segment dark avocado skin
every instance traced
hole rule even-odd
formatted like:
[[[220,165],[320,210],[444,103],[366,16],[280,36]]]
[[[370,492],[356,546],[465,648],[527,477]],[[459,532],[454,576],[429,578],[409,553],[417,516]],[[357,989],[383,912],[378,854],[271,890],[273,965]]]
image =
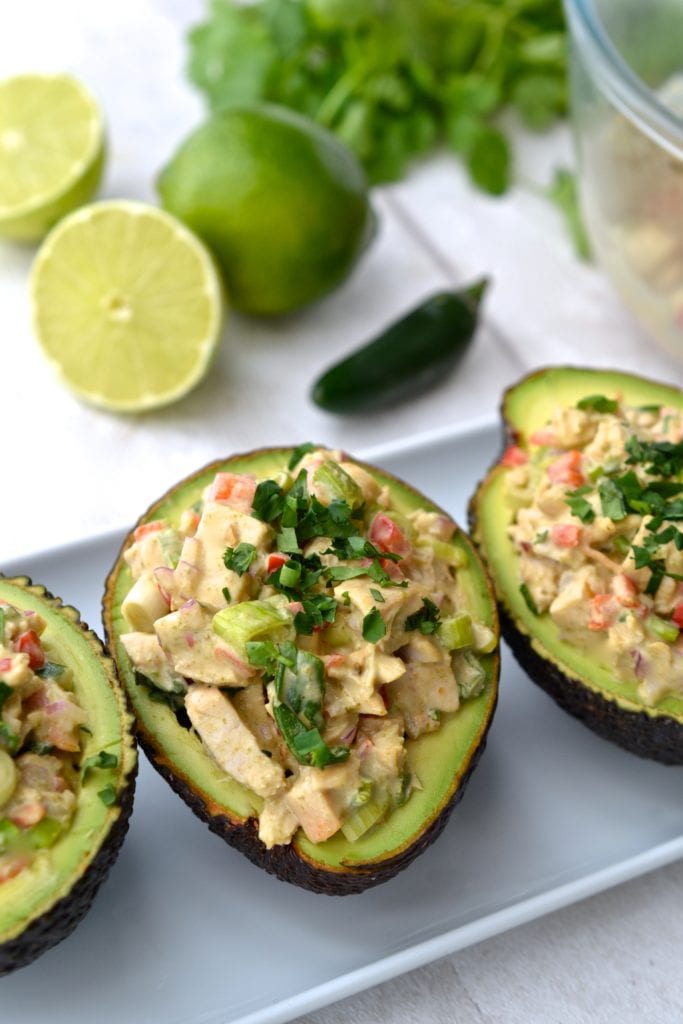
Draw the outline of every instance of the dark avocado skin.
[[[0,978],[28,965],[70,935],[89,910],[100,887],[104,882],[118,856],[128,828],[133,805],[138,763],[135,757],[133,768],[126,775],[125,785],[117,790],[117,802],[120,812],[97,853],[84,872],[78,875],[71,889],[45,913],[33,921],[16,937],[0,945]],[[74,608],[63,606],[61,600],[40,586],[41,596],[54,607],[60,608],[72,624],[80,629],[105,665],[111,682],[116,679],[113,661],[107,656],[100,640],[80,618]],[[23,577],[11,581],[35,590],[30,579]],[[122,686],[121,691],[128,707],[127,696]]]
[[[491,657],[491,682],[493,697],[487,718],[481,724],[476,743],[458,777],[457,787],[436,811],[430,821],[422,824],[415,839],[393,855],[361,864],[353,863],[342,869],[310,861],[294,842],[267,849],[258,837],[258,821],[254,818],[233,818],[182,774],[170,760],[155,736],[136,719],[136,739],[154,767],[209,829],[243,854],[257,866],[280,879],[310,891],[332,896],[357,894],[393,878],[425,850],[442,832],[454,808],[461,800],[468,782],[485,748],[487,736],[497,703],[500,657],[498,647]],[[114,653],[116,648],[112,613],[118,568],[124,551],[129,546],[135,526],[123,543],[106,583],[103,604],[103,622],[108,645]],[[169,490],[140,517],[136,526],[154,516],[156,509],[179,487],[211,470],[224,469],[230,459],[222,459],[204,467]],[[493,629],[498,634],[493,587],[471,542],[470,547],[481,569],[494,613]],[[397,481],[405,490],[419,493],[402,481]],[[372,472],[374,467],[358,462],[361,466]],[[383,477],[391,479],[391,475],[382,470]],[[256,457],[262,452],[249,453]]]
[[[617,701],[585,684],[575,677],[567,675],[551,657],[543,657],[532,645],[532,638],[518,626],[496,585],[495,567],[488,560],[485,546],[481,541],[478,510],[488,478],[488,474],[479,484],[468,505],[468,523],[470,534],[493,581],[496,592],[502,637],[529,678],[555,700],[558,705],[601,737],[638,756],[668,765],[683,765],[683,725],[674,718],[650,715],[645,711],[631,711],[620,706]],[[508,446],[519,441],[519,431],[506,419],[505,412],[508,395],[527,381],[543,375],[547,371],[539,369],[505,391],[501,404],[502,442],[500,454],[490,467],[489,474],[497,465]],[[624,378],[630,376],[615,370]]]

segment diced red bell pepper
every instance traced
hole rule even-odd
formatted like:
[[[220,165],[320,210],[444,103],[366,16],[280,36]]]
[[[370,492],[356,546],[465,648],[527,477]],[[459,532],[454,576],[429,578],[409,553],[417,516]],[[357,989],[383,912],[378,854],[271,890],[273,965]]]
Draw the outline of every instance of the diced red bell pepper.
[[[528,455],[518,446],[513,444],[507,447],[499,463],[506,467],[517,467],[528,463]]]
[[[574,524],[554,524],[551,528],[551,539],[558,547],[571,548],[577,547],[580,543],[582,535],[582,527]]]
[[[672,616],[672,620],[678,627],[683,629],[683,600],[682,602],[677,603],[673,611]]]
[[[267,573],[270,574],[276,571],[284,565],[288,560],[287,556],[279,552],[274,552],[267,555],[266,565]]]
[[[394,553],[405,557],[410,554],[411,547],[407,538],[403,532],[391,518],[383,513],[377,513],[372,520],[368,533],[368,537],[372,544],[381,551]]]
[[[550,479],[553,483],[565,484],[572,487],[580,487],[584,482],[584,477],[581,468],[581,452],[577,450],[572,450],[565,453],[550,464],[547,471]]]
[[[208,497],[212,500],[226,503],[233,507],[246,512],[251,509],[256,489],[256,480],[249,476],[225,472],[221,472],[216,474],[215,478],[209,490]]]
[[[552,430],[545,428],[533,432],[529,438],[530,443],[541,446],[551,446],[557,444],[557,435]]]
[[[611,594],[598,594],[591,599],[591,614],[588,625],[590,630],[597,631],[605,630],[613,624],[616,614],[616,603]]]
[[[41,645],[39,637],[36,632],[31,629],[20,634],[15,643],[15,648],[18,652],[27,654],[29,658],[29,667],[34,671],[43,667],[45,663],[45,655]]]
[[[166,529],[167,525],[164,520],[156,520],[146,523],[141,524],[134,530],[134,539],[136,542],[153,533]]]

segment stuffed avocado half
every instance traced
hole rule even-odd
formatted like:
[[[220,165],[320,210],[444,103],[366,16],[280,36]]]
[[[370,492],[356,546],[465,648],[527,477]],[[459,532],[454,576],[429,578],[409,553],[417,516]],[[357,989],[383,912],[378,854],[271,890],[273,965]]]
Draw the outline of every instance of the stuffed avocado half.
[[[213,463],[180,483],[148,510],[128,537],[108,580],[104,602],[105,630],[137,718],[139,741],[158,770],[209,827],[269,872],[307,889],[334,894],[356,893],[396,875],[440,833],[482,751],[498,694],[498,623],[491,588],[473,545],[447,514],[401,481],[337,452],[306,445],[296,449],[267,449]]]
[[[683,764],[683,393],[676,388],[620,372],[556,366],[533,373],[507,391],[503,399],[504,452],[475,492],[469,510],[473,537],[493,577],[505,639],[528,674],[563,707],[595,731],[634,753],[668,764]]]
[[[70,933],[89,908],[97,890],[118,855],[131,811],[137,762],[130,715],[110,661],[96,636],[81,623],[77,612],[25,578],[0,577],[0,976],[26,965]]]

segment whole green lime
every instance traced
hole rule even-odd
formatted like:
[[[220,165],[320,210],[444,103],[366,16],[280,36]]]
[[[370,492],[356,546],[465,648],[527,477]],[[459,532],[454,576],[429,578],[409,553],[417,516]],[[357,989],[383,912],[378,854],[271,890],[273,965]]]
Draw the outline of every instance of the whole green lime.
[[[232,306],[245,312],[264,315],[280,314],[302,307],[334,288],[349,273],[372,232],[373,220],[364,173],[354,154],[334,136],[310,120],[287,109],[267,104],[234,105],[212,117],[188,137],[159,176],[158,189],[163,205],[202,238],[212,250],[222,270]]]

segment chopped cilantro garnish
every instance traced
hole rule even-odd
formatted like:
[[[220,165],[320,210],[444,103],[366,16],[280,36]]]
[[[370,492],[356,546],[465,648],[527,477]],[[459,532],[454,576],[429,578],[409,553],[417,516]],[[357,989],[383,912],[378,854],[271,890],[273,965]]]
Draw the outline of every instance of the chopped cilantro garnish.
[[[592,506],[585,496],[593,490],[590,486],[585,485],[573,491],[566,492],[565,497],[566,502],[572,514],[580,519],[584,523],[589,523],[593,521],[595,517],[595,512]]]
[[[65,666],[54,662],[46,661],[42,668],[37,669],[35,674],[42,678],[59,678],[66,670]]]
[[[287,467],[290,472],[295,469],[297,465],[305,455],[315,450],[315,445],[310,442],[305,442],[295,448],[292,453]]]
[[[342,594],[341,598],[342,602],[345,606],[349,606],[350,604],[350,596],[348,591],[344,591]]]
[[[13,690],[9,685],[2,681],[0,681],[0,709],[1,709],[8,697],[12,694]]]
[[[606,396],[597,394],[584,397],[577,404],[577,408],[581,410],[613,414],[617,412],[619,405],[616,400],[608,399]]]
[[[335,621],[337,609],[337,603],[336,598],[322,594],[316,594],[308,598],[304,598],[302,602],[304,608],[294,616],[294,625],[298,634],[310,635],[315,627],[321,627],[325,622],[330,623]]]
[[[6,722],[0,720],[0,748],[4,748],[11,754],[15,753],[19,748],[20,738],[10,727]]]
[[[363,637],[367,642],[375,644],[385,636],[386,632],[386,626],[380,612],[377,608],[373,607],[363,618],[362,629],[362,633]]]
[[[234,548],[230,547],[226,547],[223,557],[224,564],[226,568],[235,572],[241,577],[247,571],[257,557],[257,550],[255,546],[249,543],[241,542]]]
[[[382,593],[378,589],[374,588],[370,588],[370,593],[374,600],[379,603],[385,603],[385,598]]]
[[[543,543],[547,541],[549,535],[549,531],[547,529],[538,533],[535,538],[534,543],[538,544]]]
[[[228,586],[222,588],[222,594],[227,604],[231,604],[231,596]]]
[[[117,793],[114,785],[110,784],[99,790],[97,795],[106,806],[111,806],[115,804],[117,800]]]
[[[539,615],[539,611],[528,587],[526,583],[522,583],[519,588],[521,594],[529,610],[535,615]]]
[[[252,515],[265,522],[271,522],[281,515],[285,506],[285,496],[281,487],[273,480],[263,480],[257,485],[252,504]]]
[[[642,405],[638,407],[639,411],[656,415],[660,415],[662,407],[661,405],[654,404],[652,405]]]
[[[89,757],[84,761],[82,767],[84,772],[93,768],[103,769],[116,767],[118,764],[118,756],[103,750]]]
[[[622,492],[616,482],[608,478],[604,478],[600,483],[598,489],[601,503],[602,515],[616,522],[623,520],[627,514],[624,497]]]
[[[281,531],[277,534],[276,543],[278,551],[289,554],[297,554],[301,553],[301,549],[298,543],[295,527],[283,527]]]
[[[626,441],[625,448],[628,453],[627,464],[632,465],[641,464],[649,474],[655,476],[670,477],[680,474],[683,470],[683,442],[674,443],[665,441],[650,442],[640,441],[637,437],[633,436]]]
[[[423,598],[422,608],[407,617],[405,621],[405,630],[408,631],[418,630],[425,635],[429,635],[435,633],[440,624],[440,617],[439,610],[435,603],[428,598]]]

